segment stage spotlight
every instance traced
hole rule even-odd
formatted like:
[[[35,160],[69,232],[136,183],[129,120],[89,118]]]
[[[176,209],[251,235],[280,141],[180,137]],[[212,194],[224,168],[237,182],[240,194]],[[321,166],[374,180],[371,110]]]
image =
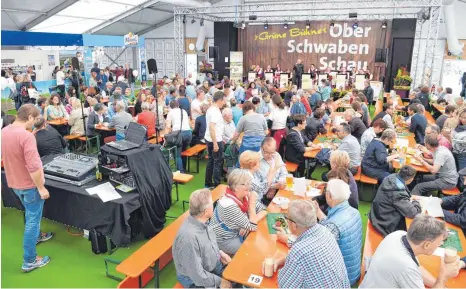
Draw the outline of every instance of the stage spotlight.
[[[388,28],[387,27],[387,21],[384,21],[382,25],[382,29]]]
[[[283,29],[287,29],[288,28],[288,24],[286,22],[283,27],[285,28]]]
[[[306,24],[306,28],[309,29],[310,27],[310,21],[307,21]]]
[[[193,18],[191,22],[191,24],[193,24],[197,21]]]
[[[204,19],[201,19],[200,21],[200,25],[201,27],[204,26]]]
[[[242,24],[241,29],[244,29],[246,26],[245,22],[243,20]]]
[[[268,25],[267,21],[264,25],[264,29],[267,30],[268,29]]]
[[[330,24],[330,27],[334,27],[335,24],[333,20],[332,20]]]
[[[183,15],[183,20],[182,21],[184,25],[186,22],[186,15]]]
[[[358,27],[358,22],[356,22],[352,25],[353,29],[357,29]]]

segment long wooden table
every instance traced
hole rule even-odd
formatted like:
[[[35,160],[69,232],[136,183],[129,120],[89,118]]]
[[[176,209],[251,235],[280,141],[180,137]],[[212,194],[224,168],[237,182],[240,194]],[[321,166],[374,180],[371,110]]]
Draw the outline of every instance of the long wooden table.
[[[251,232],[233,258],[223,273],[224,278],[231,281],[253,287],[262,288],[278,288],[278,271],[270,278],[264,276],[262,281],[259,286],[247,282],[251,274],[259,276],[263,276],[262,271],[262,264],[265,258],[272,257],[276,254],[288,254],[289,249],[286,244],[279,242],[275,234],[269,234],[266,217],[258,222],[258,230],[255,232]],[[292,191],[284,190],[280,190],[276,196],[286,197],[291,200],[300,199],[311,199],[307,197],[295,196]],[[278,206],[271,202],[267,209],[268,213],[277,213],[281,211]],[[312,180],[310,184],[316,184]]]
[[[429,256],[423,255],[417,257],[421,265],[427,270],[435,277],[437,277],[439,271],[441,259],[437,256],[433,255]],[[466,288],[466,270],[461,269],[458,276],[449,280],[445,285],[449,288]],[[466,239],[463,233],[461,228],[450,223],[446,223],[448,229],[453,229],[458,231],[459,238],[462,246],[462,251],[457,253],[461,258],[466,257]],[[413,219],[406,218],[406,223],[408,229],[411,224]]]

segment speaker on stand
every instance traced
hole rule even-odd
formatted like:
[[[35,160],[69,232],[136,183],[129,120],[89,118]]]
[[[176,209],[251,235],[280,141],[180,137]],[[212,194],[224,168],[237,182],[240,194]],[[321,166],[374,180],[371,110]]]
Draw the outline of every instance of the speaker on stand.
[[[149,74],[153,74],[153,87],[155,87],[155,95],[154,95],[156,103],[156,129],[155,127],[156,133],[156,140],[158,143],[159,135],[159,130],[160,126],[159,119],[159,112],[158,99],[157,90],[156,75],[158,72],[156,60],[151,58],[147,61],[147,65]]]

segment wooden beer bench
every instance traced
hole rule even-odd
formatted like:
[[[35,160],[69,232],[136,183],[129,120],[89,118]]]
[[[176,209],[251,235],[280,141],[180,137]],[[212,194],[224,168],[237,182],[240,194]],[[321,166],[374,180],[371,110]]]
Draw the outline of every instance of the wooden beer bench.
[[[187,171],[190,172],[190,157],[196,156],[196,172],[194,173],[199,173],[199,169],[200,155],[205,149],[206,151],[206,145],[204,144],[198,144],[186,150],[181,153],[181,156],[186,157],[187,157]]]
[[[365,263],[366,259],[367,259],[373,256],[377,248],[382,241],[384,237],[378,232],[375,229],[370,222],[368,219],[367,223],[365,240],[362,259],[361,268],[361,275],[359,284],[364,279],[365,271],[366,273]]]
[[[146,285],[153,279],[155,279],[155,288],[160,288],[159,272],[173,259],[172,252],[172,246],[178,230],[189,215],[189,212],[185,212],[172,223],[166,227],[154,237],[147,242],[122,262],[110,261],[118,264],[115,270],[127,276],[119,283],[118,288],[142,288]],[[226,185],[218,185],[212,192],[212,200],[215,201],[222,197],[226,189]],[[118,278],[107,273],[107,276],[116,279]],[[108,258],[105,261],[107,267]]]

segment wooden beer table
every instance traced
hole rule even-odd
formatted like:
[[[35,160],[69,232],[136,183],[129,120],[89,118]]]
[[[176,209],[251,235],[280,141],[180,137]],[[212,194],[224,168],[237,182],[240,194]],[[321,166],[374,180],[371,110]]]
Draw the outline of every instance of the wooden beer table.
[[[432,255],[430,256],[422,255],[417,257],[420,264],[436,278],[438,274],[441,260],[439,256]],[[449,288],[466,288],[466,269],[460,269],[459,275],[456,277],[449,280],[445,285]],[[466,239],[464,234],[461,228],[455,225],[446,222],[447,229],[453,229],[457,231],[462,247],[462,251],[457,251],[460,258],[466,257]],[[406,218],[406,223],[408,229],[411,224],[413,219]]]
[[[278,288],[278,271],[270,278],[263,276],[262,271],[262,265],[265,258],[272,257],[277,253],[287,255],[289,250],[287,245],[278,241],[276,234],[269,234],[266,217],[258,222],[258,230],[255,232],[251,232],[224,271],[223,276],[225,279],[252,287],[261,288]],[[276,196],[285,197],[291,200],[302,199],[312,199],[309,197],[303,197],[294,195],[292,191],[284,190],[280,190]],[[278,205],[271,202],[267,209],[268,213],[284,213],[285,211],[281,210]],[[248,282],[251,274],[264,277],[260,285],[256,285]],[[317,184],[315,181],[311,181],[311,185]]]

